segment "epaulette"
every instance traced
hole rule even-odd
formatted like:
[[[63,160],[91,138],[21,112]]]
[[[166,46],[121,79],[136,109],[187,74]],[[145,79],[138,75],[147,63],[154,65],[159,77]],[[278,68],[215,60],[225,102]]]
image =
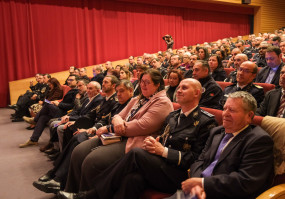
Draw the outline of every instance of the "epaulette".
[[[263,89],[263,87],[255,84],[253,84],[256,88],[261,89]]]
[[[201,108],[201,112],[205,114],[206,115],[211,118],[216,116],[214,116],[214,115],[202,109]]]

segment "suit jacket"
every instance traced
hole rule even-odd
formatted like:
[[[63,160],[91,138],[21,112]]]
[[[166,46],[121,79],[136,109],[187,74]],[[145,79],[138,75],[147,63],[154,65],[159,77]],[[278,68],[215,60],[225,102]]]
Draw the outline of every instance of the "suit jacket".
[[[104,74],[103,73],[99,73],[101,74],[98,74],[90,80],[92,81],[96,81],[97,82],[102,86],[102,83],[104,78]]]
[[[281,88],[277,88],[266,93],[264,100],[262,102],[256,112],[256,115],[263,116],[267,116],[265,115],[272,116],[276,117],[277,115],[278,110],[280,105],[280,101],[282,93],[282,88],[280,87]],[[285,114],[282,116],[285,117]]]
[[[135,147],[142,148],[143,140],[148,136],[154,134],[159,134],[159,131],[162,127],[164,121],[170,112],[173,111],[173,107],[172,103],[166,95],[165,89],[157,93],[153,96],[150,99],[146,104],[144,104],[132,118],[130,121],[126,122],[126,128],[125,133],[121,135],[129,138],[126,145],[126,152]],[[129,103],[119,114],[114,116],[115,117],[120,116],[125,121],[130,112],[134,106],[138,103],[139,99],[138,97],[134,97]]]
[[[265,66],[267,67],[262,68],[259,72],[256,78],[256,82],[261,83],[265,83],[266,80],[269,74],[271,68],[269,66]],[[271,82],[269,83],[274,84],[277,86],[279,86],[279,84],[280,72],[283,65],[283,63],[281,63],[276,72]]]
[[[230,143],[226,147],[222,153],[213,171],[212,176],[204,178],[204,188],[208,199],[215,198],[254,198],[264,191],[271,184],[273,175],[273,142],[271,138],[264,130],[259,127],[252,129],[249,125],[247,128],[234,137]],[[223,125],[212,129],[208,140],[204,149],[197,162],[191,165],[191,177],[201,177],[201,173],[209,166],[214,159],[217,150],[225,132]]]
[[[253,82],[250,83],[240,90],[241,91],[245,91],[249,93],[255,98],[257,102],[257,106],[259,107],[260,103],[263,101],[264,97],[264,91],[263,87],[253,84]],[[237,91],[238,91],[238,89],[237,84],[232,84],[234,85],[227,86],[224,91],[225,95],[223,100],[221,100],[222,106],[223,106],[227,98],[228,94],[233,93]]]
[[[70,121],[74,121],[80,117],[87,114],[89,112],[94,108],[98,106],[101,102],[103,99],[103,98],[99,93],[96,97],[95,96],[89,104],[89,100],[90,101],[88,97],[83,103],[80,109],[69,114],[70,118],[69,119]]]
[[[72,89],[68,91],[61,102],[59,103],[58,107],[61,111],[62,112],[61,116],[62,115],[66,114],[67,111],[73,108],[74,104],[75,97],[78,92],[78,89]]]

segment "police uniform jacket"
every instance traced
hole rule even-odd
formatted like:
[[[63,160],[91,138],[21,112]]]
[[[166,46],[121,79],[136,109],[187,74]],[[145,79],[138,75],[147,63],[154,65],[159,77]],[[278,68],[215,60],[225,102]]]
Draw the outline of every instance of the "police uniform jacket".
[[[243,88],[238,87],[237,83],[226,87],[224,93],[225,93],[223,102],[224,101],[225,102],[227,98],[228,94],[238,91],[245,91],[249,93],[256,99],[258,107],[259,107],[260,103],[263,101],[264,97],[264,92],[263,87],[253,84],[253,82],[252,82]]]
[[[236,78],[237,74],[237,71],[232,71],[229,75],[224,81],[226,82],[230,82],[235,83],[237,82]]]
[[[212,76],[215,81],[224,81],[226,78],[226,73],[223,68],[219,68],[215,69],[212,73]]]
[[[220,100],[223,96],[223,92],[221,88],[210,75],[205,78],[199,79],[199,81],[201,84],[204,90],[199,103],[200,106],[205,107],[217,109],[219,108],[219,102]]]

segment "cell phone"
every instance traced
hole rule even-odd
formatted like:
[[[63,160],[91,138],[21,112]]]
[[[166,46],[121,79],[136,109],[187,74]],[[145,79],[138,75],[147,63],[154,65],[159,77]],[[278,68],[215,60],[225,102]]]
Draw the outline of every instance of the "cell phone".
[[[44,102],[49,103],[47,104],[51,104],[52,103],[48,100],[46,98]]]

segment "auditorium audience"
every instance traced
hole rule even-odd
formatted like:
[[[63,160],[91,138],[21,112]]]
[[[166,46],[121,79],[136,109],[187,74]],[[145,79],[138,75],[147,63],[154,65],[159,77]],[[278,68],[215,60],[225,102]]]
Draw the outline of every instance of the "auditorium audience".
[[[204,90],[202,94],[201,99],[199,103],[199,105],[203,107],[214,108],[218,109],[219,107],[219,102],[222,96],[223,96],[223,92],[221,88],[210,75],[210,68],[207,61],[199,60],[197,60],[193,68],[193,78],[198,80],[201,84]]]
[[[152,68],[160,72],[163,78],[165,79],[167,75],[167,71],[163,66],[162,68],[162,64],[161,62],[158,58],[154,58],[154,60],[153,58],[151,62],[152,64]]]
[[[180,65],[183,67],[187,70],[189,70],[191,68],[190,63],[190,58],[191,54],[188,52],[186,53],[185,53],[181,56],[183,56],[183,63]]]
[[[204,47],[199,47],[198,54],[199,59],[202,60],[208,61],[209,55],[208,49]]]
[[[234,66],[235,70],[231,72],[230,73],[226,79],[223,81],[228,82],[236,83],[237,79],[236,81],[237,72],[239,68],[242,63],[248,60],[248,57],[244,54],[237,54],[234,59]]]
[[[120,71],[120,79],[119,77],[120,80],[127,79],[125,80],[130,80],[131,76],[131,75],[130,71],[124,68],[121,68]]]
[[[78,90],[76,87],[78,76],[74,75],[70,75],[68,79],[68,83],[71,88],[63,98],[64,99],[60,102],[55,100],[56,101],[51,101],[50,103],[46,102],[43,106],[41,110],[36,116],[33,121],[37,124],[36,125],[32,135],[29,140],[28,140],[24,143],[19,145],[20,148],[28,147],[29,146],[38,145],[38,140],[42,133],[48,121],[53,118],[60,117],[66,114],[67,111],[71,109],[74,105],[74,101],[75,97],[78,92]]]
[[[182,80],[183,76],[183,72],[179,70],[175,69],[171,70],[170,71],[168,74],[168,83],[169,85],[165,87],[167,97],[173,102],[176,102],[176,97],[177,89],[179,84]]]
[[[241,54],[242,53],[240,49],[239,48],[235,48],[231,51],[231,55],[228,59],[228,62],[226,68],[234,68],[234,61],[235,57],[237,54]]]
[[[257,54],[256,53],[252,59],[255,63],[256,61],[257,66],[259,67],[263,67],[267,66],[266,60],[265,57],[266,51],[269,46],[270,46],[272,45],[265,42],[262,42],[259,46],[258,50],[259,50]]]
[[[139,81],[140,75],[148,69],[148,66],[146,65],[137,65],[137,79],[133,82],[134,92],[134,97],[139,95],[140,91],[140,86]]]
[[[98,82],[102,87],[102,83],[104,78],[104,74],[102,72],[103,70],[101,65],[95,65],[92,70],[93,70],[93,78],[92,76],[91,81],[95,81]]]
[[[94,136],[95,132],[90,133],[89,130],[86,130],[81,133],[73,137],[72,139],[59,157],[55,163],[55,167],[49,171],[43,176],[33,183],[34,186],[40,190],[48,193],[52,192],[53,193],[59,191],[60,187],[64,188],[66,182],[68,171],[69,164],[70,160],[70,156],[73,150],[76,146],[82,142],[87,140],[93,136]],[[130,81],[126,80],[123,80],[116,84],[116,91],[118,99],[119,104],[114,104],[113,108],[114,112],[112,112],[112,116],[119,113],[129,102],[133,95],[133,87]],[[111,117],[106,117],[102,116],[102,118],[96,122],[99,124],[95,124],[99,129],[95,131],[101,132],[108,130],[106,125],[110,124]],[[91,128],[90,131],[94,131]],[[104,106],[104,101],[102,105]],[[103,124],[105,126],[100,126]]]
[[[85,79],[86,81],[90,81],[89,77],[87,75],[87,69],[85,68],[80,68],[79,71],[79,75],[81,79]]]
[[[110,75],[113,68],[112,63],[111,61],[107,61],[105,64],[105,67],[106,69],[103,74],[105,75],[103,76]]]
[[[88,84],[86,80],[79,80],[77,84],[77,87],[81,96],[81,98],[76,98],[75,101],[79,101],[76,103],[80,103],[80,106],[76,107],[76,104],[73,108],[71,112],[66,115],[65,115],[60,118],[58,118],[54,121],[50,122],[49,128],[50,130],[50,142],[45,146],[40,148],[40,151],[45,151],[52,147],[54,142],[59,142],[59,148],[61,152],[62,150],[62,141],[63,137],[64,125],[68,122],[75,121],[79,118],[82,117],[88,113],[99,105],[103,99],[103,98],[100,94],[101,87],[99,83],[94,81],[93,81],[89,83]]]
[[[223,68],[221,59],[218,55],[214,54],[210,56],[208,62],[210,68],[211,74],[211,75],[215,81],[224,81],[226,78],[226,73],[224,69]]]
[[[258,70],[256,64],[250,61],[244,61],[240,66],[237,71],[237,82],[231,85],[226,87],[224,91],[224,99],[221,100],[221,105],[223,106],[225,102],[228,95],[237,91],[244,91],[249,93],[254,97],[257,102],[257,107],[259,107],[260,103],[263,101],[264,97],[264,92],[263,87],[253,84],[255,78]],[[236,57],[237,58],[238,54]]]
[[[213,198],[255,198],[269,187],[272,183],[273,171],[273,142],[271,137],[260,127],[249,126],[252,120],[256,109],[256,101],[249,93],[241,91],[230,94],[224,107],[223,114],[223,125],[215,128],[211,132],[203,151],[196,162],[191,165],[190,170],[190,178],[181,183],[182,189],[186,194],[191,193],[199,198],[215,199]]]
[[[285,117],[284,111],[285,103],[285,94],[284,96],[285,90],[285,67],[282,67],[281,71],[280,72],[279,85],[280,87],[275,88],[275,89],[268,92],[267,92],[263,101],[258,109],[256,114],[260,116],[264,116],[269,115],[267,116],[281,117],[281,118]]]
[[[59,82],[56,78],[50,78],[47,83],[49,87],[48,92],[45,98],[46,100],[51,101],[58,100],[62,99],[63,95],[63,91],[61,86]],[[30,115],[33,119],[40,110],[41,110],[44,103],[44,100],[37,102],[39,103],[33,104],[30,108],[29,107]],[[36,124],[32,124],[26,129],[30,130],[34,129],[35,125]],[[30,120],[28,117],[24,116],[23,118],[25,121],[29,121]]]
[[[186,72],[184,74],[184,78],[192,78],[193,68],[194,65],[198,58],[198,56],[194,54],[195,55],[191,55],[190,58],[190,66],[188,70],[186,70]]]
[[[86,187],[82,187],[79,191],[89,191],[86,193],[74,194],[60,191],[59,196],[63,198],[112,198],[115,196],[118,198],[140,198],[141,193],[147,188],[153,188],[166,193],[174,193],[176,189],[181,187],[181,182],[188,178],[188,168],[197,158],[203,149],[211,128],[216,127],[214,116],[204,111],[198,106],[202,91],[201,85],[197,80],[191,79],[185,79],[180,84],[177,93],[177,102],[181,105],[181,109],[171,112],[166,119],[163,127],[160,131],[161,136],[155,137],[149,136],[144,139],[142,148],[134,148],[118,161],[110,166],[94,178],[94,176],[89,176],[89,183]]]
[[[266,83],[275,84],[277,87],[279,84],[280,71],[283,65],[282,60],[282,56],[280,48],[273,46],[269,47],[268,47],[266,51],[265,57],[267,64],[267,66],[260,70],[257,76],[256,81],[257,82],[262,83]]]
[[[30,87],[31,91],[29,90],[27,90],[25,94],[19,96],[19,97],[16,104],[8,106],[11,108],[15,110],[15,114],[12,115],[12,122],[18,122],[23,121],[23,116],[30,116],[29,111],[29,107],[34,104],[39,102],[39,101],[44,99],[46,97],[48,90],[48,85],[43,82],[43,75],[41,74],[39,74],[37,78],[37,84],[33,86],[31,82]]]
[[[108,145],[103,146],[99,137],[82,143],[75,148],[72,154],[68,175],[68,178],[65,190],[71,192],[77,192],[82,189],[88,189],[87,184],[92,180],[89,176],[95,177],[106,168],[122,157],[133,148],[138,147],[143,148],[143,141],[147,136],[158,134],[168,114],[173,110],[173,106],[171,102],[167,97],[164,88],[164,82],[160,73],[154,69],[150,69],[141,74],[140,79],[141,96],[133,98],[125,108],[118,114],[113,117],[112,124],[108,129],[118,135],[123,136],[122,141]]]

